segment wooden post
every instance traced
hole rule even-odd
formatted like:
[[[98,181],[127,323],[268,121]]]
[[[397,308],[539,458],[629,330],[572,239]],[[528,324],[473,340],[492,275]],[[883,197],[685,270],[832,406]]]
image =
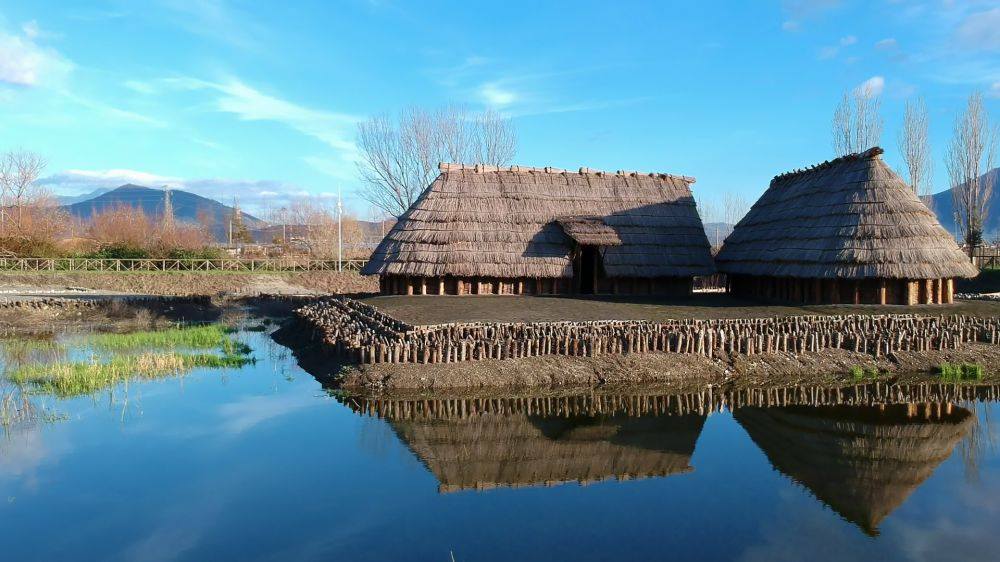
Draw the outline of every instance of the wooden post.
[[[933,304],[933,280],[929,279],[923,280],[924,298],[924,304]]]
[[[954,301],[954,281],[952,278],[948,278],[944,280],[945,282],[945,286],[943,298],[943,302],[946,304],[952,304]]]
[[[442,295],[446,294],[446,286],[445,277],[443,277],[439,278],[438,295]]]
[[[425,277],[420,277],[420,295],[426,295],[427,293],[427,278]]]
[[[404,276],[403,278],[406,286],[406,295],[410,296],[413,295],[413,284],[411,280],[408,276]]]
[[[883,305],[887,305],[887,284],[885,279],[879,279],[879,304]]]
[[[859,281],[856,280],[852,282],[853,288],[853,304],[861,304],[861,287]]]

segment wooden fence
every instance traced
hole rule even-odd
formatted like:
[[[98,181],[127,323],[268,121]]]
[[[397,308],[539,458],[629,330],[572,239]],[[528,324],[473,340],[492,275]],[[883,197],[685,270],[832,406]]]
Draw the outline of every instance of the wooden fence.
[[[302,258],[278,258],[256,259],[223,258],[213,259],[155,259],[151,258],[135,259],[59,258],[8,258],[0,257],[0,271],[38,272],[85,271],[118,272],[160,272],[165,271],[210,272],[222,271],[235,272],[281,272],[304,271],[341,271],[358,272],[364,267],[366,260],[344,260],[338,264],[338,260],[325,260]]]
[[[974,248],[973,253],[973,263],[982,269],[1000,268],[1000,246],[983,246]]]
[[[525,323],[459,323],[428,326],[411,326],[381,312],[370,305],[343,297],[322,300],[296,310],[298,317],[312,327],[316,336],[346,360],[361,363],[448,363],[490,359],[511,359],[549,355],[585,356],[616,355],[651,352],[693,354],[709,357],[731,353],[750,355],[777,352],[798,353],[842,349],[880,357],[898,351],[918,351],[956,349],[969,342],[1000,344],[1000,318],[979,318],[960,315],[921,316],[911,315],[860,315],[722,319],[709,320],[553,322]]]

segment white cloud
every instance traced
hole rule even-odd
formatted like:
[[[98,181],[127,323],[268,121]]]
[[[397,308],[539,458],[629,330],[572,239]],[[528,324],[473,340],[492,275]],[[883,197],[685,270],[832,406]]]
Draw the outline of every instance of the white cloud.
[[[872,96],[877,96],[881,95],[885,87],[885,79],[881,76],[873,76],[859,85],[856,90],[859,93],[866,94]]]
[[[822,60],[828,60],[836,58],[836,57],[839,52],[839,48],[832,46],[828,46],[820,49],[818,54],[818,58]]]
[[[840,46],[849,46],[857,43],[858,40],[856,36],[851,35],[840,38]]]
[[[1000,80],[992,84],[989,91],[989,97],[1000,98]]]
[[[782,23],[782,30],[788,32],[796,32],[800,30],[800,22],[793,20],[787,20]]]
[[[33,39],[39,36],[40,32],[40,28],[35,20],[32,20],[23,24],[22,25],[22,30],[25,36],[29,39]]]
[[[35,40],[38,35],[37,25],[28,25],[23,29],[23,35],[11,34],[0,30],[0,83],[29,87],[36,86],[44,82],[58,80],[71,70],[72,64],[53,49],[41,46]]]
[[[875,43],[875,48],[879,50],[893,50],[898,48],[898,41],[894,38],[885,38]]]
[[[485,104],[492,107],[501,108],[509,105],[517,101],[518,97],[512,90],[502,88],[499,84],[494,82],[483,84],[479,90],[479,95]]]
[[[956,35],[959,43],[968,48],[975,50],[1000,50],[1000,6],[990,10],[968,14],[956,29]]]
[[[159,4],[166,10],[165,17],[168,21],[189,32],[214,41],[221,41],[243,49],[258,50],[264,42],[266,28],[251,18],[244,12],[234,7],[226,0],[159,0]]]

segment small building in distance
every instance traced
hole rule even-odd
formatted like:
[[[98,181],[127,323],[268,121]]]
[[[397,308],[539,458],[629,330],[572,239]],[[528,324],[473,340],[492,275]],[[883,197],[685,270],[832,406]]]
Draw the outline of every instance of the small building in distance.
[[[581,168],[578,173],[552,168],[504,167],[440,164],[440,174],[400,218],[373,253],[362,274],[379,275],[381,294],[438,294],[461,295],[504,294],[606,294],[683,295],[691,292],[693,276],[714,273],[708,242],[690,190],[694,178],[670,175],[623,172],[611,173]]]
[[[978,271],[933,214],[902,179],[880,159],[883,149],[876,147],[861,153],[844,156],[808,169],[779,175],[725,241],[715,260],[719,270],[727,274],[729,289],[735,296],[807,303],[899,304],[940,304],[953,302],[954,278],[976,276]]]

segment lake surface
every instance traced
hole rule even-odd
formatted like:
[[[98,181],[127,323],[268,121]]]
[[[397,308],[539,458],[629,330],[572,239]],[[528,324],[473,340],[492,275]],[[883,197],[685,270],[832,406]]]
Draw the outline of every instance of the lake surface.
[[[4,560],[282,560],[305,559],[386,560],[618,560],[622,559],[841,560],[846,558],[995,560],[1000,540],[1000,456],[996,448],[997,403],[967,402],[955,405],[744,407],[735,411],[629,415],[629,408],[566,408],[549,401],[521,401],[522,408],[472,401],[385,403],[333,396],[264,333],[241,332],[235,336],[249,345],[256,363],[228,369],[196,368],[184,376],[145,381],[77,397],[32,394],[33,417],[12,422],[0,438],[0,538]]]

